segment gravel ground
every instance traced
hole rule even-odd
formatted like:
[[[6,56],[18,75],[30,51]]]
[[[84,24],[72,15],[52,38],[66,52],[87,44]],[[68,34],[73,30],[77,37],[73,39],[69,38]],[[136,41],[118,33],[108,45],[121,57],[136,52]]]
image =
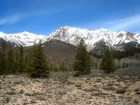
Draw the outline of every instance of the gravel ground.
[[[140,105],[140,78],[135,76],[135,77],[127,75],[117,76],[119,75],[112,75],[100,76],[103,75],[101,72],[97,72],[98,76],[94,74],[93,75],[77,77],[68,76],[59,78],[57,77],[52,77],[45,79],[32,79],[25,75],[14,75],[0,76],[0,105]]]

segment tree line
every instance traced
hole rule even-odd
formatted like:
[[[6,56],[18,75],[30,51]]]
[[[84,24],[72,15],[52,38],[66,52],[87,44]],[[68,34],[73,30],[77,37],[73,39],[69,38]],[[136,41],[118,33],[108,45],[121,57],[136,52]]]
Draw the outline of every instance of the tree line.
[[[0,74],[7,74],[24,73],[28,73],[30,77],[35,77],[33,78],[40,77],[47,77],[50,75],[50,71],[52,70],[56,71],[63,70],[61,71],[66,71],[69,69],[65,66],[64,61],[59,67],[59,68],[52,65],[49,65],[49,61],[47,59],[43,49],[41,41],[37,44],[34,44],[33,46],[29,48],[26,54],[24,52],[23,46],[21,46],[18,48],[13,48],[15,49],[9,48],[7,50],[6,45],[5,41],[4,43],[3,41],[2,46],[0,50]],[[76,76],[90,74],[91,72],[91,59],[89,53],[87,52],[86,45],[83,39],[82,38],[78,46],[77,47],[75,58],[73,65],[70,66],[70,69],[76,71]],[[102,62],[100,68],[106,72],[107,73],[113,72],[115,69],[115,64],[114,59],[112,55],[109,50],[108,48],[107,50],[103,56]]]
[[[6,43],[4,41],[2,44],[2,48],[0,50],[0,74],[8,74],[23,73],[27,73],[32,77],[48,77],[49,75],[49,67],[47,62],[46,57],[42,48],[42,45],[40,41],[39,44],[36,44],[28,50],[28,52],[26,55],[24,52],[23,46],[21,46],[18,48],[13,48],[15,49],[9,48],[6,47]]]

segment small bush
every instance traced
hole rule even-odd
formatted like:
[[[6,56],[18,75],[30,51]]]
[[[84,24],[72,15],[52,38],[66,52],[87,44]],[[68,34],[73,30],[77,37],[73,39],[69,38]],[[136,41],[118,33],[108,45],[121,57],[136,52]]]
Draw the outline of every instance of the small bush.
[[[24,90],[22,88],[19,93],[22,94],[24,93]]]
[[[77,83],[76,85],[75,83],[75,87],[81,87],[81,84]]]
[[[118,89],[116,92],[119,94],[124,94],[126,91],[126,89]]]
[[[17,94],[13,91],[9,91],[11,92],[7,92],[6,94],[11,95]]]
[[[108,84],[107,85],[107,86],[111,86],[115,85],[110,83]]]
[[[115,90],[115,88],[111,86],[108,86],[103,89],[107,90]]]

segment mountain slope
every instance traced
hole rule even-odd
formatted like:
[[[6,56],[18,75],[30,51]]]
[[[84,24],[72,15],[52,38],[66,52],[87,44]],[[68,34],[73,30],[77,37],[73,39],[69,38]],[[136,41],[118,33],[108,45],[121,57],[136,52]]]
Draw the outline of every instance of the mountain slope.
[[[15,46],[20,46],[21,45],[25,47],[26,46],[30,46],[34,44],[34,43],[40,41],[38,40],[42,40],[47,36],[32,34],[34,33],[24,32],[12,34],[7,34],[0,32],[0,37],[1,41],[0,42],[4,41],[3,40],[7,42],[7,43],[11,43],[11,45],[9,45],[14,47]]]
[[[84,39],[86,44],[87,44],[87,49],[89,50],[93,50],[91,49],[96,48],[99,42],[103,43],[107,46],[108,46],[113,49],[118,50],[123,50],[123,45],[130,42],[134,42],[137,43],[135,47],[140,47],[139,45],[140,43],[140,34],[135,34],[128,32],[123,31],[119,32],[113,32],[105,29],[91,30],[76,28],[74,28],[66,26],[67,27],[62,27],[57,30],[48,36],[47,35],[46,40],[50,40],[55,39],[63,41],[67,43],[74,44],[72,45],[77,45],[82,37]],[[99,45],[98,47],[100,47]]]
[[[17,46],[21,45],[24,46],[24,47],[33,45],[34,43],[40,41],[38,40],[42,40],[43,43],[48,41],[56,39],[76,46],[79,42],[82,37],[87,45],[87,47],[88,51],[92,51],[100,53],[102,53],[102,50],[109,46],[110,48],[111,49],[121,51],[127,49],[131,46],[131,48],[135,47],[136,48],[140,48],[140,34],[136,34],[128,32],[122,31],[118,32],[114,32],[104,29],[92,30],[76,28],[65,26],[67,27],[61,27],[57,30],[51,34],[47,36],[41,35],[37,35],[32,33],[26,32],[19,33],[13,34],[7,34],[0,32],[0,44],[2,41],[6,41],[11,46]]]
[[[46,56],[47,54],[47,59],[49,60],[49,64],[52,64],[58,67],[59,67],[60,64],[65,61],[65,65],[70,66],[68,65],[72,65],[72,63],[73,63],[76,52],[76,47],[73,45],[57,40],[50,40],[50,41],[43,43],[43,48],[45,52]]]

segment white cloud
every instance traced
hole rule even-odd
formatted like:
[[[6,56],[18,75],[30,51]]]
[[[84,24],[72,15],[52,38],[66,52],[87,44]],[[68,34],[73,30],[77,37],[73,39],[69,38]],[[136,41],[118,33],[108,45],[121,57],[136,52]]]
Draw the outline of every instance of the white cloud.
[[[131,30],[129,31],[133,30],[131,31],[136,31],[135,28],[138,29],[139,26],[140,28],[140,14],[136,14],[138,15],[131,16],[123,19],[111,21],[105,23],[105,28],[116,31],[127,30]]]
[[[11,24],[16,22],[19,21],[22,17],[18,15],[14,15],[14,16],[9,17],[11,16],[1,19],[0,18],[0,22],[1,26],[3,24]]]
[[[78,27],[92,29],[96,29],[103,28],[113,31],[127,31],[131,32],[140,33],[140,14],[137,14],[135,15],[121,19],[118,19],[114,20],[110,19],[109,21],[102,20],[98,21],[94,21],[87,23],[78,25]]]

